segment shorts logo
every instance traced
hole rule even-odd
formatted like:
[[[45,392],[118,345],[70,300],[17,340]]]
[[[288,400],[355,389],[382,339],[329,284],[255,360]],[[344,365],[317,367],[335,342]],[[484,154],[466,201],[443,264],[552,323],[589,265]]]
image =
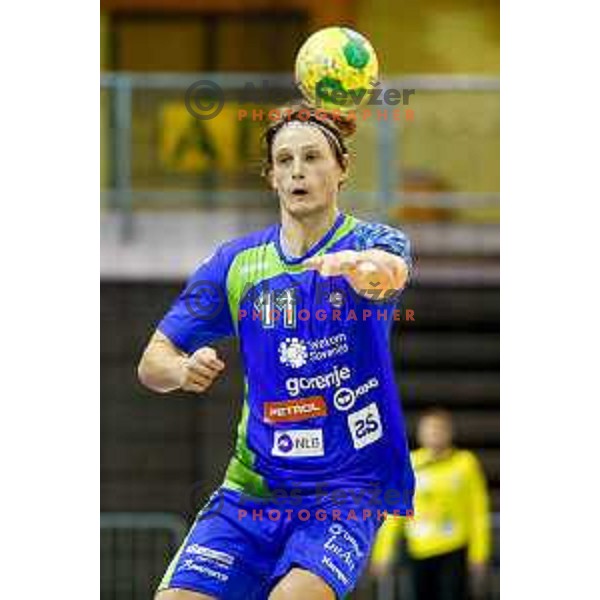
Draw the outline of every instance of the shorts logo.
[[[335,574],[335,575],[343,584],[348,585],[349,583],[349,579],[333,562],[330,557],[326,555],[323,557],[321,562],[331,571]]]
[[[372,389],[379,387],[379,381],[375,376],[354,390],[346,387],[338,389],[335,393],[333,400],[336,408],[341,411],[348,411],[353,407],[357,399]]]
[[[211,562],[224,567],[229,567],[233,565],[235,558],[231,555],[224,552],[214,550],[205,546],[202,546],[198,544],[192,544],[186,548],[185,553],[196,556],[201,561]]]
[[[330,526],[328,532],[334,537],[329,540],[330,541],[338,536],[342,536],[345,542],[349,543],[352,547],[354,551],[357,558],[360,558],[364,556],[364,552],[360,548],[358,543],[355,537],[350,534],[340,523],[335,523]]]
[[[293,400],[274,402],[266,402],[264,405],[264,420],[269,423],[286,422],[296,422],[318,417],[327,416],[327,408],[324,397],[320,396],[312,396],[314,397],[302,398]]]
[[[335,523],[329,528],[328,537],[324,544],[324,548],[325,554],[322,560],[322,564],[326,565],[343,583],[348,581],[347,573],[356,571],[358,564],[364,557],[364,552],[360,547],[355,537],[350,534],[341,524]]]
[[[209,567],[205,565],[201,565],[197,564],[191,559],[187,559],[182,562],[178,568],[178,571],[194,571],[212,578],[217,579],[220,581],[225,582],[229,579],[229,575],[220,572],[215,569]]]
[[[373,402],[364,408],[349,415],[348,418],[348,424],[355,449],[360,449],[375,442],[381,438],[383,434],[382,426],[377,404]]]
[[[315,457],[324,455],[323,436],[323,429],[308,429],[302,430],[275,431],[274,442],[271,455],[285,457]]]

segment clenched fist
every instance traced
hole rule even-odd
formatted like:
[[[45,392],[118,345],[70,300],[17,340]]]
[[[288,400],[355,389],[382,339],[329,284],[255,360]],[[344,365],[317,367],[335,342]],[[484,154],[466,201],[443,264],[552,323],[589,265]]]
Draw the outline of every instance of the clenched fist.
[[[199,349],[191,355],[182,359],[182,363],[183,367],[180,388],[186,391],[198,393],[203,392],[209,388],[225,367],[224,362],[219,359],[214,349],[208,347],[204,347]]]

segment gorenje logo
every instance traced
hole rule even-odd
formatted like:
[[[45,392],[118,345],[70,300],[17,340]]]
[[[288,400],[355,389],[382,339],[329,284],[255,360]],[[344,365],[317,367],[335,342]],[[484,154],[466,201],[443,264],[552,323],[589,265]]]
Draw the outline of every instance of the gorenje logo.
[[[286,389],[290,396],[295,397],[306,391],[313,390],[322,390],[334,387],[339,387],[343,382],[351,378],[351,369],[345,366],[340,368],[335,366],[331,371],[323,375],[319,375],[311,377],[293,377],[286,379]]]

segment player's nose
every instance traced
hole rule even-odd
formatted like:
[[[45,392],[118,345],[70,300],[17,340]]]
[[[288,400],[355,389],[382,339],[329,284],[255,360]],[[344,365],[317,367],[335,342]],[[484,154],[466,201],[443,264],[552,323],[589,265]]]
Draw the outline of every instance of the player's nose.
[[[300,179],[304,178],[304,172],[302,162],[300,159],[295,159],[293,164],[292,173],[292,177],[295,179]]]

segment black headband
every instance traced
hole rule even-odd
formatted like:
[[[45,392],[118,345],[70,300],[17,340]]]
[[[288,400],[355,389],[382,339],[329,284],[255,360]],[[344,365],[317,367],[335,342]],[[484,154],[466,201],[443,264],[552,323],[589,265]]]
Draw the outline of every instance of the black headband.
[[[332,142],[341,155],[347,154],[347,150],[345,144],[341,138],[337,135],[319,119],[312,115],[307,119],[289,119],[282,122],[280,126],[276,128],[271,137],[272,141],[276,134],[285,126],[295,126],[306,125],[318,127],[324,134],[330,142]]]

